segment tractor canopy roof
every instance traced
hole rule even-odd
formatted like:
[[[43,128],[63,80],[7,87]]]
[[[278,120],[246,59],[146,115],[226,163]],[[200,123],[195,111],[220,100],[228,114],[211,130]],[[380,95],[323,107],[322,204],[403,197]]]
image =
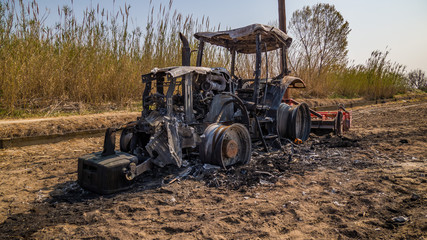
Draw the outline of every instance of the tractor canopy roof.
[[[194,34],[195,38],[201,41],[207,42],[214,45],[221,46],[233,51],[233,49],[239,53],[243,53],[247,54],[256,53],[256,35],[260,34],[262,42],[267,45],[267,51],[275,50],[283,46],[289,47],[292,41],[290,37],[278,28],[266,25],[260,24],[253,24],[248,26],[240,28],[230,30],[226,31],[210,32],[199,32]],[[261,46],[261,49],[265,50],[264,46]]]

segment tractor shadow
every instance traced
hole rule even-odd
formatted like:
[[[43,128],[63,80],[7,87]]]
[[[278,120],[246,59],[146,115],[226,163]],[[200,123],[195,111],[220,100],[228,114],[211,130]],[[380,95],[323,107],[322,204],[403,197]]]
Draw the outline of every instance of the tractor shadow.
[[[5,221],[0,224],[0,239],[25,239],[35,237],[34,234],[47,228],[64,225],[85,226],[99,224],[99,219],[91,217],[91,213],[104,209],[109,209],[114,207],[116,201],[124,201],[128,198],[135,195],[135,193],[158,189],[162,187],[172,177],[177,175],[183,169],[166,168],[164,172],[159,169],[154,168],[154,170],[142,174],[133,184],[128,190],[123,191],[107,195],[100,195],[86,190],[80,187],[77,181],[70,181],[62,182],[52,186],[48,196],[43,199],[38,199],[31,202],[30,209],[26,212],[9,215]]]

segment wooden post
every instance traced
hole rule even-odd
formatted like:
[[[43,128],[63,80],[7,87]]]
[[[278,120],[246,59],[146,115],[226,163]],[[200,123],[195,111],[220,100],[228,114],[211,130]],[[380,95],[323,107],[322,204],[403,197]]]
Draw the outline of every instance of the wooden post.
[[[286,13],[285,0],[278,0],[278,13],[279,29],[286,33],[287,33],[286,26]],[[281,53],[281,72],[284,73],[285,76],[288,75],[286,52],[287,52],[286,45],[285,47]],[[285,93],[283,97],[283,99],[287,99],[290,97],[289,88],[288,88]]]
[[[278,5],[279,25],[279,29],[286,33],[286,15],[285,0],[278,0]]]

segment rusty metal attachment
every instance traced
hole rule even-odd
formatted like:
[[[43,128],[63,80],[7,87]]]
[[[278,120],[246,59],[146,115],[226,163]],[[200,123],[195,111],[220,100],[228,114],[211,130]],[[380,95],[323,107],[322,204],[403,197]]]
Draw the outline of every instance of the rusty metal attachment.
[[[346,110],[343,105],[339,105],[337,111],[330,111],[314,112],[316,111],[311,112],[312,122],[312,129],[317,130],[315,129],[326,130],[333,132],[336,135],[341,136],[345,132],[350,130],[352,118],[351,112]]]
[[[221,166],[226,168],[237,163],[246,164],[250,161],[251,151],[251,137],[246,127],[241,124],[234,124],[227,126],[215,123],[208,126],[204,132],[204,136],[200,148],[200,157],[202,162]]]

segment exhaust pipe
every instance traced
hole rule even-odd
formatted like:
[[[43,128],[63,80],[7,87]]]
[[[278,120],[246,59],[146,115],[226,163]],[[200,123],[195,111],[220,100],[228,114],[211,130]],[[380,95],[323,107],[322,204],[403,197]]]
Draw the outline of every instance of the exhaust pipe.
[[[182,66],[190,66],[191,55],[191,51],[188,40],[187,39],[180,31],[179,35],[182,43],[183,44],[182,49]]]

